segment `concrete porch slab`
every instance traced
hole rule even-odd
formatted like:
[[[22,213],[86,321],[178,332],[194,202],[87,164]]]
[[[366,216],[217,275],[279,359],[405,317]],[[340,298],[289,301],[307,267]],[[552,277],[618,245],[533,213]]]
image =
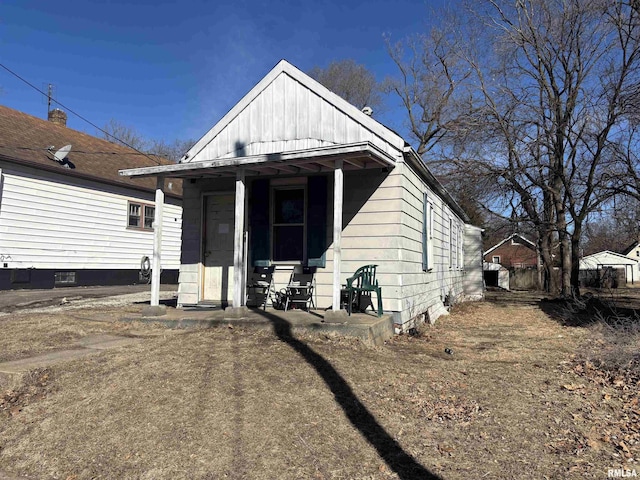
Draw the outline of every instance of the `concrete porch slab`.
[[[280,333],[288,333],[292,334],[296,332],[317,333],[331,333],[348,337],[355,337],[370,345],[381,345],[394,335],[393,319],[391,315],[385,315],[379,318],[373,314],[359,313],[344,317],[340,319],[332,318],[325,320],[325,315],[329,313],[322,310],[312,310],[308,312],[303,310],[290,310],[286,312],[270,308],[263,310],[259,308],[247,308],[242,310],[243,314],[238,316],[239,311],[231,311],[217,308],[184,307],[186,308],[168,308],[166,314],[162,317],[146,316],[142,314],[128,314],[119,320],[121,321],[159,324],[171,329],[194,328],[211,328],[230,325],[239,325],[260,328],[271,328]]]

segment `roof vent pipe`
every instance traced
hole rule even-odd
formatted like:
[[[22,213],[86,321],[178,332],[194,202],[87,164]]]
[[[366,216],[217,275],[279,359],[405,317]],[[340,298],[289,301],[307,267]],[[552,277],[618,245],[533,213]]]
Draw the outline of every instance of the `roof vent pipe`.
[[[56,108],[48,112],[48,120],[53,123],[59,125],[66,127],[67,118],[67,114],[61,110]]]

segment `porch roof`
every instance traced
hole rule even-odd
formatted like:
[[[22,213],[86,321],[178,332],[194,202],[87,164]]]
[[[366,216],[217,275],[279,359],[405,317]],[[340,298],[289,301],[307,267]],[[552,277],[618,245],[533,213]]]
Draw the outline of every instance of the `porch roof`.
[[[302,150],[268,154],[194,161],[176,164],[120,170],[120,176],[140,177],[163,176],[177,178],[186,178],[206,176],[222,177],[227,176],[235,176],[237,171],[241,169],[249,176],[270,175],[309,174],[334,171],[336,160],[343,160],[343,170],[355,170],[386,167],[394,167],[396,163],[393,157],[368,141],[355,143],[320,147]]]

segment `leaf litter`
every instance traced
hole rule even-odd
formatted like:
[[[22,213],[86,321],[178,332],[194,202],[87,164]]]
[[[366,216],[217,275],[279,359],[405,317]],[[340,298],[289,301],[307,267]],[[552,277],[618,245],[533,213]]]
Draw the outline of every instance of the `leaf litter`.
[[[346,413],[357,400],[401,449],[430,471],[446,479],[487,478],[603,478],[609,468],[634,468],[638,463],[638,378],[624,369],[612,371],[581,355],[586,345],[595,345],[598,335],[593,329],[568,327],[537,308],[539,297],[521,303],[492,301],[459,305],[433,326],[423,328],[414,336],[398,336],[379,348],[334,336],[296,335],[296,344],[271,332],[242,327],[210,329],[172,335],[156,327],[120,324],[111,309],[98,324],[91,321],[100,311],[75,311],[74,319],[57,312],[48,318],[20,316],[3,321],[12,337],[0,341],[19,345],[7,357],[24,358],[30,335],[35,335],[35,352],[61,347],[38,335],[37,328],[44,328],[49,338],[77,338],[94,331],[121,334],[148,334],[140,344],[28,373],[17,386],[0,394],[0,471],[43,478],[252,478],[387,479],[400,477],[372,446],[369,427],[352,423]],[[299,353],[308,347],[329,365],[311,363]],[[338,396],[332,381],[344,381],[347,386]],[[320,375],[332,368],[334,377]]]

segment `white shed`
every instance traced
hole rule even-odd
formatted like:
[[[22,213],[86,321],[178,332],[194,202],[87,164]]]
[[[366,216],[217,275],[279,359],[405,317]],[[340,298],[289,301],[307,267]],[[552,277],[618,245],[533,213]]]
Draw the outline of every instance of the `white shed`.
[[[481,230],[468,224],[467,216],[404,139],[288,63],[282,60],[187,153],[178,165],[122,171],[123,175],[185,178],[182,259],[180,270],[179,306],[213,302],[243,307],[246,274],[256,265],[276,265],[276,288],[282,287],[296,265],[317,266],[317,307],[339,310],[341,284],[362,265],[377,264],[377,278],[382,288],[383,310],[393,316],[397,330],[406,330],[425,318],[432,321],[448,311],[448,305],[461,300],[483,298],[481,240]]]

